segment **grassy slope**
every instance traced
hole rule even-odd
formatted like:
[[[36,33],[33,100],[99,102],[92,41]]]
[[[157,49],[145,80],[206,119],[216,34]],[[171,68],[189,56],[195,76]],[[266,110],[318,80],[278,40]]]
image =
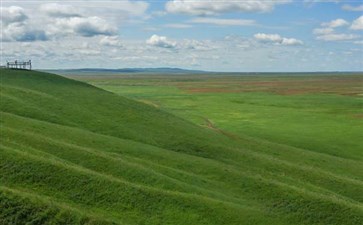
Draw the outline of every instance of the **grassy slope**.
[[[86,84],[49,74],[32,71],[1,70],[1,86],[0,199],[0,224],[45,224],[233,224],[359,224],[363,218],[363,189],[362,164],[359,160],[342,158],[266,142],[257,142],[253,139],[235,140],[212,130],[200,127],[150,106],[121,97]]]

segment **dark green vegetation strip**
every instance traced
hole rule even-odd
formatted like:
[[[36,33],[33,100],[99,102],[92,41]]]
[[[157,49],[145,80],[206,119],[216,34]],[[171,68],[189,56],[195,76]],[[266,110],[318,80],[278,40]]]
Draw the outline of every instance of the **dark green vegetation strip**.
[[[0,177],[0,223],[6,224],[237,224],[360,224],[363,220],[363,181],[362,177],[363,166],[359,158],[351,157],[341,157],[270,142],[256,138],[230,135],[214,127],[202,127],[187,118],[182,119],[155,107],[119,96],[84,83],[45,73],[33,71],[1,70],[1,108]]]

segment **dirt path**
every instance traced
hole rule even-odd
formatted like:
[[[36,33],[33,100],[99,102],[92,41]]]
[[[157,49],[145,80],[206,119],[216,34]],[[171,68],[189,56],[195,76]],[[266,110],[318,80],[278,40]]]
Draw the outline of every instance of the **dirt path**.
[[[202,118],[205,120],[206,124],[205,126],[208,128],[220,133],[230,138],[234,139],[238,139],[238,137],[234,134],[227,132],[215,126],[214,123],[207,118]]]

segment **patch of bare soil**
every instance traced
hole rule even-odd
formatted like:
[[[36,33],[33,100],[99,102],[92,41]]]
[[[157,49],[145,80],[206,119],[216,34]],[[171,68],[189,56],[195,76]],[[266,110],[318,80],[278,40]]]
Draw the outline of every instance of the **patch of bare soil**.
[[[363,114],[356,114],[352,116],[354,117],[352,118],[363,119]]]
[[[255,92],[264,92],[273,93],[281,95],[292,95],[313,94],[317,93],[332,94],[336,94],[350,96],[358,96],[362,94],[362,92],[359,88],[359,79],[357,82],[342,80],[331,80],[327,79],[325,80],[299,81],[284,81],[244,82],[240,82],[229,85],[231,86],[225,85],[227,86],[212,87],[207,83],[203,85],[191,87],[189,86],[179,86],[179,88],[184,90],[190,93],[232,93]]]
[[[139,100],[138,101],[146,104],[152,106],[156,108],[159,108],[159,105],[153,102],[148,100],[141,99]]]
[[[215,126],[213,122],[206,118],[204,118],[204,119],[206,123],[206,127],[210,129],[220,133],[230,138],[234,139],[238,139],[239,138],[235,135],[231,133],[224,131],[221,129]]]

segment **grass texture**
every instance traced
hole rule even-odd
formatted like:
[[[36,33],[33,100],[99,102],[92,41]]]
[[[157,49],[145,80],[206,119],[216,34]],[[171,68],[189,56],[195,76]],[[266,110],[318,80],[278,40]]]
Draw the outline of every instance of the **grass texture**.
[[[232,126],[233,122],[222,124],[217,118],[210,118],[214,111],[212,101],[221,97],[216,95],[210,103],[190,114],[163,106],[150,104],[151,99],[140,98],[133,100],[82,82],[47,73],[18,70],[1,70],[0,112],[0,224],[216,224],[361,224],[363,220],[363,169],[361,153],[357,150],[361,142],[348,146],[343,154],[334,149],[319,149],[323,142],[317,142],[307,150],[295,142],[298,138],[281,142],[260,132],[244,134]],[[200,113],[205,124],[200,124],[196,118]],[[340,146],[338,138],[334,146]],[[210,112],[201,112],[209,107]],[[277,130],[276,136],[284,132]],[[352,112],[360,109],[351,107]],[[202,96],[186,96],[193,98]]]

